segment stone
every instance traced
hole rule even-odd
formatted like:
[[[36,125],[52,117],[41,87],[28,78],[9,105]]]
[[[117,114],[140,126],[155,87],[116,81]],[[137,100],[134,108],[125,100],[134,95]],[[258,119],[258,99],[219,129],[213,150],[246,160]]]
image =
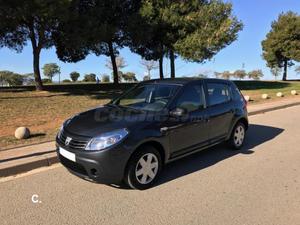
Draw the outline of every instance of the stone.
[[[279,92],[275,95],[278,97],[284,97],[284,96],[282,92]]]
[[[30,137],[30,130],[28,128],[24,127],[20,127],[16,129],[15,133],[15,137],[18,139],[26,139]]]
[[[298,94],[296,90],[292,90],[291,93],[293,95],[297,95]]]
[[[245,97],[244,95],[244,99],[248,102],[251,101],[251,97],[247,95]]]
[[[269,95],[267,94],[262,94],[262,99],[268,99],[269,97]]]

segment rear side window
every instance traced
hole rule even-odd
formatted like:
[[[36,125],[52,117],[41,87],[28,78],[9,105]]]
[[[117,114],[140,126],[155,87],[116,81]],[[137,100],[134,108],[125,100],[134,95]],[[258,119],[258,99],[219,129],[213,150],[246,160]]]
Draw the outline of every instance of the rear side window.
[[[232,99],[231,98],[230,89],[228,85],[221,83],[207,83],[208,97],[210,107],[211,106],[217,105],[228,102]]]
[[[192,112],[203,108],[204,106],[204,102],[202,89],[202,85],[194,84],[196,85],[191,85],[185,88],[183,92],[178,99],[176,103],[176,107],[181,108],[187,110],[187,112]]]

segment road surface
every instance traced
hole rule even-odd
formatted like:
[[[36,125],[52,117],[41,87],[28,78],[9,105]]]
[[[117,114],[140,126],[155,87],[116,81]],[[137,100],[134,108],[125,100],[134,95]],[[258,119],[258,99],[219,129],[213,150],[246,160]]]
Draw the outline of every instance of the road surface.
[[[260,224],[269,224],[296,225],[300,223],[300,106],[280,110],[250,117],[251,124],[247,137],[247,142],[242,151],[234,152],[221,145],[173,163],[167,166],[158,185],[146,191],[142,191],[123,189],[87,182],[70,174],[63,167],[59,166],[12,179],[0,181],[0,212],[1,224],[89,224],[105,225],[110,224],[134,224],[138,225],[151,224],[177,224],[184,225],[201,224],[224,225],[247,224],[251,225]]]

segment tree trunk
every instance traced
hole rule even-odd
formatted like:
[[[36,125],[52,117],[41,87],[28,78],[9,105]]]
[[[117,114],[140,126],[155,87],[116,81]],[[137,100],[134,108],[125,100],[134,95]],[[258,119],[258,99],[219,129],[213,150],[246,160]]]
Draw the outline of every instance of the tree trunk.
[[[36,48],[33,48],[33,62],[34,76],[36,88],[36,90],[40,91],[43,90],[43,86],[40,74],[39,62],[40,60],[40,49]]]
[[[119,77],[118,70],[116,62],[116,58],[115,56],[112,42],[108,43],[109,47],[109,51],[112,65],[113,69],[113,80],[114,84],[118,84],[119,82]]]
[[[284,63],[284,69],[283,76],[282,80],[285,81],[287,80],[287,74],[288,60],[285,60]]]
[[[171,73],[171,78],[174,79],[175,77],[175,56],[173,50],[170,50],[170,59]]]
[[[163,68],[163,56],[161,56],[159,60],[159,71],[160,79],[164,79]]]

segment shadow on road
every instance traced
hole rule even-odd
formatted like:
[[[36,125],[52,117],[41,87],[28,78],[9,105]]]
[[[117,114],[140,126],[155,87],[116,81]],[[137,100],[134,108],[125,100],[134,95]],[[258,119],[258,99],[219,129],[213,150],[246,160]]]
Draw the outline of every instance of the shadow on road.
[[[161,177],[156,186],[157,186],[170,181],[178,178],[206,168],[215,164],[221,161],[234,156],[238,154],[252,154],[255,152],[253,149],[258,146],[266,142],[271,140],[283,132],[284,130],[280,128],[254,124],[249,126],[246,138],[244,147],[238,151],[234,151],[228,148],[225,144],[221,144],[203,151],[194,154],[179,160],[166,165],[163,172],[162,171]]]

